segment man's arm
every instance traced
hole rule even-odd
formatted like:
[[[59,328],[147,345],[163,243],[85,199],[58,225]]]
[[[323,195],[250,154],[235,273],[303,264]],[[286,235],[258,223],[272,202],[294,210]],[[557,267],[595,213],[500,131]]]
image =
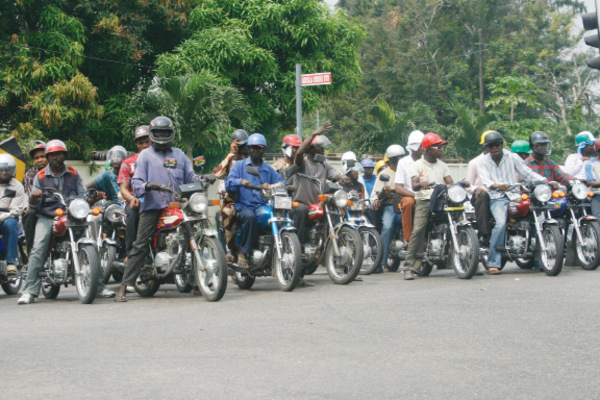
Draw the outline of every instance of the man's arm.
[[[145,186],[148,182],[148,169],[146,152],[142,152],[138,158],[136,162],[136,168],[133,176],[131,182],[131,186],[133,189],[136,198],[142,198],[146,193]]]
[[[241,167],[243,163],[238,161],[232,168],[229,174],[225,180],[225,187],[227,192],[233,193],[237,192],[242,184]]]
[[[25,207],[27,207],[27,197],[25,194],[23,186],[15,180],[11,181],[19,184],[12,184],[8,187],[16,191],[15,197],[11,199],[9,207],[10,212],[4,212],[0,213],[0,221],[3,221],[9,218],[18,218],[22,214]]]
[[[313,139],[317,136],[322,134],[327,131],[331,128],[331,123],[327,122],[316,130],[312,134],[307,136],[303,141],[295,157],[295,164],[302,167],[304,155],[311,145]]]

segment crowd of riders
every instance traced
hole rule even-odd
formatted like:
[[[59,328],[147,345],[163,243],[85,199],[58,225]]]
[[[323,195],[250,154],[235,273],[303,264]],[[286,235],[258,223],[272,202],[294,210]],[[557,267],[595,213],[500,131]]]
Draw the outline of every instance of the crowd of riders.
[[[97,297],[113,297],[120,302],[126,301],[128,289],[134,286],[144,265],[161,212],[170,205],[170,195],[155,190],[157,184],[175,187],[204,180],[213,183],[219,181],[220,208],[216,218],[227,263],[248,270],[253,251],[258,246],[259,226],[255,212],[269,202],[265,194],[281,186],[288,191],[294,205],[289,217],[302,245],[309,242],[309,216],[311,205],[323,203],[322,189],[327,182],[336,182],[346,193],[352,193],[368,204],[366,215],[369,223],[376,227],[381,239],[380,254],[373,274],[390,270],[390,247],[397,238],[404,253],[402,268],[405,281],[418,277],[427,241],[426,234],[441,188],[455,184],[448,165],[442,161],[447,141],[432,132],[426,133],[416,130],[410,133],[406,143],[393,144],[386,149],[383,159],[359,158],[352,150],[343,154],[341,170],[334,168],[324,156],[332,143],[325,135],[331,126],[328,122],[304,138],[293,135],[284,136],[281,145],[282,153],[271,166],[263,157],[268,143],[264,135],[237,129],[232,133],[229,153],[208,176],[196,173],[188,156],[173,145],[176,128],[168,117],[159,116],[146,125],[138,127],[133,134],[138,153],[130,156],[122,146],[114,146],[106,154],[111,168],[86,185],[75,169],[65,164],[68,153],[66,144],[59,140],[32,143],[29,153],[33,166],[26,174],[22,183],[15,180],[16,162],[10,154],[0,154],[0,230],[5,242],[6,276],[19,275],[15,259],[21,218],[28,256],[27,273],[18,304],[33,303],[40,292],[40,271],[47,257],[56,210],[64,206],[45,193],[55,190],[65,197],[84,197],[90,205],[102,198],[122,205],[126,217],[125,252],[125,269],[117,292],[107,289],[102,278],[98,283]],[[589,132],[582,132],[575,137],[577,150],[567,158],[563,168],[550,159],[552,143],[546,133],[539,131],[533,132],[528,141],[516,140],[509,146],[499,131],[486,131],[480,136],[481,154],[468,162],[467,177],[458,183],[466,189],[474,217],[471,221],[477,232],[478,246],[487,250],[481,262],[489,274],[499,274],[504,264],[502,250],[505,246],[508,213],[511,202],[524,196],[522,187],[535,182],[547,182],[555,192],[576,182],[584,182],[590,189],[590,215],[600,218],[600,142]],[[302,271],[299,285],[310,286]]]

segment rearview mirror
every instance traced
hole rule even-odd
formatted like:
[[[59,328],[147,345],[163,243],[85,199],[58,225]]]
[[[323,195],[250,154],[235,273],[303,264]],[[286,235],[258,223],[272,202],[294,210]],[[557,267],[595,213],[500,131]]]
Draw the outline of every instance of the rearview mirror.
[[[194,158],[193,159],[193,166],[196,167],[200,167],[204,166],[205,162],[205,157],[203,156],[199,156]]]
[[[390,176],[386,174],[381,174],[380,173],[379,178],[382,182],[389,182],[390,180]]]
[[[253,166],[249,165],[247,165],[246,168],[246,172],[250,175],[256,176],[258,177],[260,176],[258,171],[258,167]]]
[[[314,157],[314,161],[320,163],[324,163],[325,161],[325,156],[322,154],[315,154]]]

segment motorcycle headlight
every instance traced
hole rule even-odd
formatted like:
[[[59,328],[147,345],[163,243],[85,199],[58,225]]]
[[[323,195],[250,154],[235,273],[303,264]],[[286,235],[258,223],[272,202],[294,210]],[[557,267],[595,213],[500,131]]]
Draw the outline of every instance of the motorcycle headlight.
[[[339,190],[335,192],[333,196],[333,200],[335,204],[338,208],[342,208],[347,206],[348,202],[348,194],[342,190]]]
[[[292,208],[292,198],[288,196],[274,196],[274,201],[273,205],[275,209],[291,210]]]
[[[457,185],[453,185],[448,188],[447,194],[450,201],[457,204],[461,204],[466,201],[467,197],[467,193],[465,189],[461,186]]]
[[[70,204],[68,208],[69,212],[71,216],[77,219],[85,219],[90,212],[90,206],[85,200],[81,199],[74,199]]]
[[[535,187],[534,191],[534,195],[537,200],[543,203],[547,202],[552,196],[552,191],[549,185],[539,185]]]
[[[120,206],[116,204],[111,204],[113,205],[108,206],[105,211],[105,218],[111,223],[119,223],[122,217],[121,215],[122,211]]]
[[[575,198],[579,200],[584,200],[588,195],[589,190],[588,189],[586,185],[582,183],[576,183],[572,188],[572,192]]]
[[[206,196],[204,194],[200,193],[195,193],[190,197],[189,201],[189,205],[191,210],[196,213],[202,213],[207,209],[208,205],[208,200]]]

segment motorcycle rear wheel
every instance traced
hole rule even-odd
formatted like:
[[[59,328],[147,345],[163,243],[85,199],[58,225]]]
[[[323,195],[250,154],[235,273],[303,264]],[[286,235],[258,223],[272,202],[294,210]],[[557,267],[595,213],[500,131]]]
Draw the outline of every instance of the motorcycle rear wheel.
[[[41,285],[41,290],[44,297],[44,298],[49,299],[54,299],[58,296],[61,287],[53,284],[48,281],[45,281],[43,278]]]
[[[89,245],[82,245],[77,254],[80,270],[80,274],[75,276],[75,284],[80,302],[84,304],[90,304],[95,300],[97,292],[100,269],[100,261],[96,247]]]
[[[1,284],[1,286],[4,291],[7,295],[13,295],[17,294],[20,290],[23,282],[21,275],[17,275],[17,276],[7,278],[5,282]]]
[[[564,238],[558,227],[554,225],[548,225],[543,228],[542,233],[547,251],[542,252],[538,243],[538,251],[536,251],[537,258],[541,261],[542,268],[548,276],[555,276],[561,273],[564,260]]]
[[[206,266],[206,270],[202,270],[193,254],[192,257],[192,263],[195,275],[196,282],[203,297],[212,302],[219,301],[225,293],[227,285],[227,278],[228,276],[224,250],[220,241],[216,238],[208,236],[203,236],[200,241],[197,241],[198,250]]]
[[[136,292],[142,297],[152,297],[158,290],[160,286],[160,281],[156,278],[152,278],[144,282],[141,281],[139,276],[135,283],[134,288]]]
[[[300,280],[302,271],[302,262],[301,247],[299,239],[296,233],[284,231],[280,234],[280,239],[282,246],[282,256],[284,260],[279,259],[276,249],[273,249],[273,264],[274,274],[281,290],[285,292],[293,291]]]
[[[381,263],[383,252],[383,242],[380,234],[373,228],[367,228],[366,227],[358,229],[362,238],[363,248],[363,261],[360,273],[363,274],[368,275],[372,274]],[[364,250],[370,249],[369,254]]]
[[[110,278],[112,270],[112,264],[116,259],[116,248],[112,245],[103,245],[100,249],[100,261],[101,271],[103,278],[104,283],[108,282]]]
[[[251,289],[255,282],[255,278],[245,274],[236,271],[234,275],[232,275],[232,279],[237,286],[242,290],[247,290]]]
[[[349,261],[343,264],[339,264],[334,253],[333,242],[331,239],[327,246],[325,258],[325,265],[329,276],[332,281],[337,284],[347,284],[353,281],[360,271],[363,259],[363,249],[361,236],[358,231],[347,226],[343,226],[339,231],[338,236],[338,245],[341,252],[345,251]]]
[[[573,231],[573,242],[576,250],[577,262],[584,270],[595,270],[600,264],[600,224],[596,221],[587,221],[581,224],[580,231],[584,243],[580,243],[578,239],[577,234]]]
[[[459,227],[457,231],[457,238],[460,254],[456,254],[454,250],[454,246],[451,247],[450,252],[450,261],[453,268],[460,279],[470,279],[477,271],[479,263],[479,244],[477,235],[474,229],[470,226]]]
[[[429,276],[432,271],[434,264],[428,263],[430,262],[422,261],[420,268],[416,271],[417,275],[421,277],[425,277]]]

